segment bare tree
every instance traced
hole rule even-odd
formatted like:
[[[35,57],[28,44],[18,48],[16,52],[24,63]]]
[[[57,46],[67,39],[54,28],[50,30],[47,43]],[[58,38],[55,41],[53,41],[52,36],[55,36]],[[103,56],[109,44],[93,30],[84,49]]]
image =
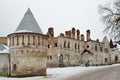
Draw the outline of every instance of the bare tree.
[[[120,0],[115,0],[115,1],[105,5],[100,5],[99,8],[99,12],[101,15],[101,19],[103,23],[104,23],[106,27],[105,26],[104,32],[106,32],[110,34],[110,36],[114,37],[113,38],[118,40],[119,38],[120,40]]]

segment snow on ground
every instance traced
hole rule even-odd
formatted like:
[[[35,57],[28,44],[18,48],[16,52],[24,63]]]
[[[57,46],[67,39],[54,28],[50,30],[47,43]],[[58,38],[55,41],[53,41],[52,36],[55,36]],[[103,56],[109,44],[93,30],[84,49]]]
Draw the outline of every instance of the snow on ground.
[[[47,76],[39,76],[33,77],[19,78],[14,78],[0,77],[0,80],[58,80],[60,76],[61,77],[67,77],[71,75],[74,75],[81,72],[81,73],[86,72],[92,70],[104,68],[110,67],[117,66],[119,65],[120,67],[120,64],[115,64],[113,65],[99,66],[95,66],[85,67],[79,66],[73,67],[69,67],[55,68],[48,68],[47,71]]]

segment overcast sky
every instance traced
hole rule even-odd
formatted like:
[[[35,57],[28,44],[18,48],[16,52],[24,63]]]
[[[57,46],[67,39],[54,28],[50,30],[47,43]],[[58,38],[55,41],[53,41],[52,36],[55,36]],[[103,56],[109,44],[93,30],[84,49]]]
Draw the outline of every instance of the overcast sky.
[[[0,36],[6,36],[11,33],[13,33],[16,29],[18,25],[23,17],[27,9],[30,8],[33,14],[39,25],[44,33],[45,34],[47,33],[47,29],[50,27],[54,27],[55,35],[56,36],[60,34],[58,33],[63,33],[67,30],[69,30],[73,27],[77,28],[75,29],[80,29],[81,33],[81,34],[85,34],[87,29],[90,29],[91,31],[91,39],[92,39],[96,40],[97,38],[101,40],[107,34],[103,34],[104,25],[100,22],[100,15],[98,12],[98,5],[108,3],[112,0],[0,0]]]

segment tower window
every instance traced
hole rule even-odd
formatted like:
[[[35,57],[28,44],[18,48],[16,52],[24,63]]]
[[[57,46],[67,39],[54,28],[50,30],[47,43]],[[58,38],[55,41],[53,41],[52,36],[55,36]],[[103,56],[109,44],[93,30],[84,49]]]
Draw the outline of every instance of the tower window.
[[[22,37],[22,45],[24,45],[24,34]]]
[[[14,36],[13,39],[12,45],[14,46]]]
[[[28,45],[30,45],[30,36],[28,34]]]
[[[33,36],[33,45],[35,45],[35,36]]]
[[[19,36],[17,36],[17,45],[19,45]]]
[[[38,36],[38,45],[40,45],[40,36]]]

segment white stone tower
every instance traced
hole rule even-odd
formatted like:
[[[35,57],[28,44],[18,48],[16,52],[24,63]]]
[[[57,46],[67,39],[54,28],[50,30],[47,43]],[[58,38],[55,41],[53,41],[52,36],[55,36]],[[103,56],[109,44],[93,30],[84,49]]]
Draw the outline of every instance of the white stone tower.
[[[8,35],[10,51],[10,65],[11,63],[10,70],[11,76],[25,76],[42,75],[46,75],[46,60],[47,50],[48,36],[43,34],[43,33],[36,21],[30,9],[28,9],[20,23],[17,28],[15,32],[13,33]]]

